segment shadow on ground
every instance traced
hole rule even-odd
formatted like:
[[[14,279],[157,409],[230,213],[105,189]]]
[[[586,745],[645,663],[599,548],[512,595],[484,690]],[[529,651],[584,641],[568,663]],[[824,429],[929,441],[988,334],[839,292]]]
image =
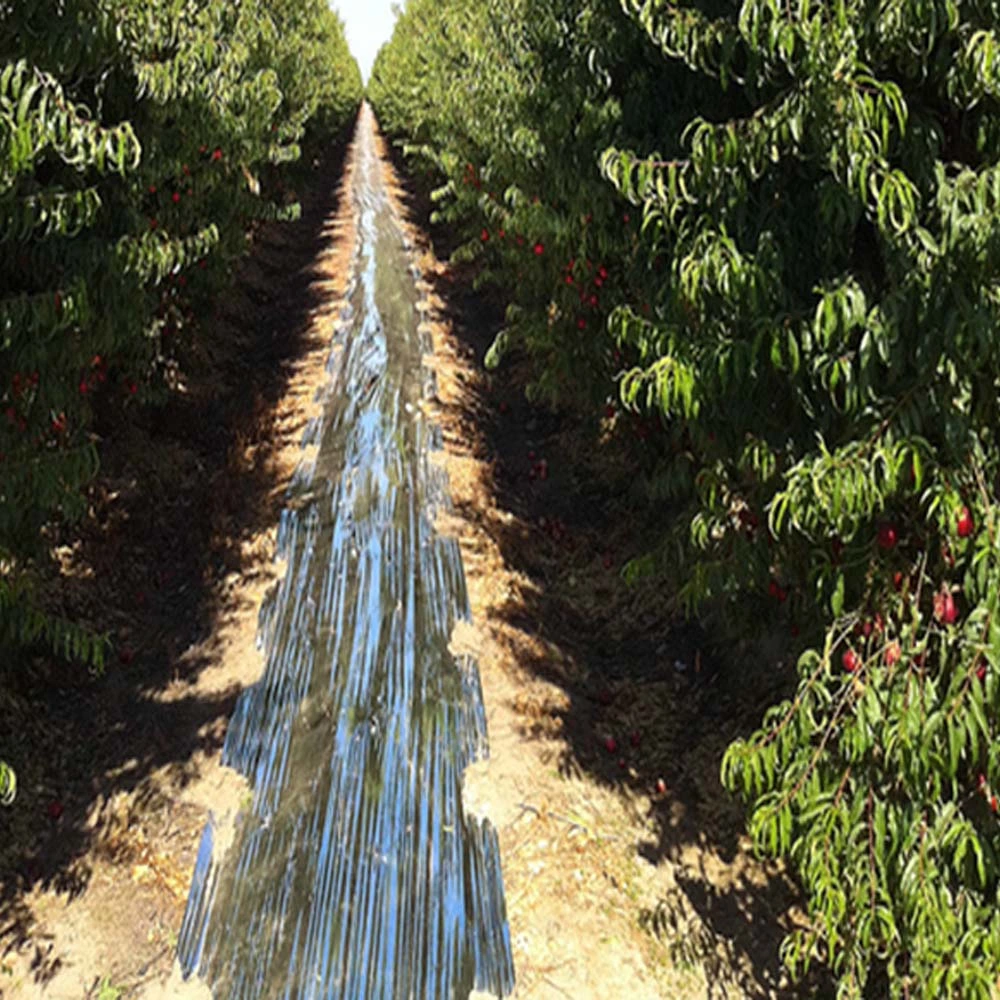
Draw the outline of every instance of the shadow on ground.
[[[493,519],[488,527],[511,569],[528,577],[533,585],[509,606],[509,624],[540,640],[517,649],[520,666],[565,691],[566,701],[556,720],[525,717],[526,734],[562,734],[569,748],[560,766],[566,774],[585,772],[610,786],[626,786],[650,796],[654,837],[635,846],[650,863],[670,860],[676,886],[635,918],[660,941],[674,967],[703,969],[712,998],[833,997],[832,986],[822,971],[797,987],[788,985],[778,954],[782,939],[802,918],[798,888],[786,874],[752,859],[745,836],[744,811],[719,783],[721,756],[732,741],[756,730],[765,709],[786,695],[794,674],[777,664],[781,653],[756,642],[741,650],[726,647],[680,615],[671,596],[657,580],[628,586],[620,573],[626,561],[645,553],[644,545],[671,512],[635,497],[636,469],[644,450],[629,443],[644,436],[644,427],[619,412],[612,425],[588,427],[528,402],[524,390],[529,374],[524,360],[512,355],[495,375],[484,373],[473,393],[471,421],[483,431],[482,458],[492,466],[499,505],[514,517]],[[482,373],[485,355],[503,322],[503,304],[472,290],[475,273],[468,265],[454,265],[433,287],[465,352]],[[427,226],[432,202],[413,180],[405,181],[404,200],[410,217]],[[436,256],[446,260],[457,244],[453,231],[429,225]],[[406,178],[406,168],[394,150],[396,172]]]
[[[182,822],[147,781],[153,773],[169,767],[174,788],[195,777],[194,754],[219,748],[238,693],[237,687],[218,696],[165,700],[158,696],[179,679],[197,677],[213,659],[212,626],[249,562],[244,543],[276,524],[280,490],[271,429],[275,404],[283,395],[318,301],[312,264],[331,238],[323,227],[337,207],[344,157],[342,146],[325,158],[304,185],[302,218],[294,223],[265,224],[255,232],[251,253],[238,270],[232,289],[199,325],[194,343],[187,345],[187,384],[162,407],[141,409],[127,426],[102,428],[101,472],[90,493],[90,511],[84,522],[53,537],[53,562],[45,588],[49,607],[111,635],[111,663],[99,678],[36,654],[6,665],[0,693],[0,748],[20,779],[15,806],[0,811],[0,957],[30,947],[35,982],[42,983],[56,973],[58,960],[34,924],[24,897],[33,890],[53,890],[74,897],[89,884],[95,859],[117,850],[105,816],[93,821],[102,806],[127,797],[126,813],[110,820],[127,829],[134,815],[159,812],[166,827]]]

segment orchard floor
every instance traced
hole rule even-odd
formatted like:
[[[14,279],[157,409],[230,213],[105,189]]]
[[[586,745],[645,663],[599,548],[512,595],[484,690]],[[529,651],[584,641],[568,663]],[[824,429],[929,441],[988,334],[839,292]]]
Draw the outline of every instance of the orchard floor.
[[[724,998],[817,996],[820,985],[787,986],[777,952],[782,935],[800,916],[789,879],[753,859],[742,836],[742,813],[717,782],[721,753],[733,738],[752,729],[774,693],[766,666],[725,661],[697,631],[676,622],[670,595],[654,584],[626,587],[618,570],[641,546],[645,525],[632,519],[623,497],[632,474],[607,426],[607,447],[526,402],[517,364],[487,377],[480,362],[498,325],[496,312],[471,290],[471,274],[436,257],[429,238],[414,225],[435,347],[438,401],[455,509],[444,528],[461,540],[475,624],[455,641],[477,652],[488,714],[492,757],[467,777],[467,793],[499,828],[519,998]],[[340,309],[354,236],[349,152],[344,180],[338,156],[321,166],[300,222],[261,229],[232,294],[204,324],[212,355],[200,358],[197,375],[168,407],[110,435],[102,447],[102,472],[84,530],[54,546],[62,574],[54,604],[114,634],[118,656],[103,678],[80,677],[38,661],[25,665],[23,683],[0,693],[0,744],[21,778],[16,808],[0,812],[0,997],[100,998],[180,995],[172,957],[207,809],[233,814],[244,796],[240,783],[219,764],[219,750],[237,694],[262,668],[254,643],[257,609],[276,572],[271,562],[278,511],[324,367],[332,322]],[[383,163],[403,210],[419,214],[385,154]],[[547,477],[530,472],[544,457]]]

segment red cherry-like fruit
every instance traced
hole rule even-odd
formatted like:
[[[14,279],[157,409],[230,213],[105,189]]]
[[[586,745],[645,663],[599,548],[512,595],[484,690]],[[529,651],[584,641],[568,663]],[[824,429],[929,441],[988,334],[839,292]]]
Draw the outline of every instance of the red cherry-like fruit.
[[[605,748],[609,754],[614,754],[617,750],[617,743],[613,736],[608,736],[604,741]]]
[[[877,542],[880,548],[884,550],[891,550],[898,544],[898,536],[896,528],[890,524],[882,524],[879,529]]]
[[[53,800],[48,804],[47,809],[48,816],[53,820],[58,820],[62,815],[64,811],[64,805],[58,800]]]
[[[845,670],[850,673],[855,673],[859,665],[859,660],[857,655],[853,649],[848,649],[842,656],[842,664]]]
[[[126,646],[120,650],[118,656],[119,660],[123,665],[127,665],[133,662],[135,654],[131,647]]]
[[[666,783],[664,779],[660,778],[656,784],[656,790],[658,794],[662,795],[666,794],[667,788]]]
[[[934,616],[940,623],[948,625],[954,624],[957,619],[957,609],[952,593],[945,589],[934,595]]]
[[[976,673],[977,679],[981,682],[985,681],[987,670],[986,666],[981,664],[977,668]]]
[[[641,734],[637,731],[633,731],[630,735],[630,740],[632,747],[639,747],[641,740]]]
[[[902,653],[901,648],[899,643],[894,641],[886,648],[884,656],[886,665],[890,667],[895,665],[900,661]]]
[[[974,521],[968,508],[964,506],[959,513],[957,524],[957,532],[960,538],[966,538],[972,535],[975,529]]]

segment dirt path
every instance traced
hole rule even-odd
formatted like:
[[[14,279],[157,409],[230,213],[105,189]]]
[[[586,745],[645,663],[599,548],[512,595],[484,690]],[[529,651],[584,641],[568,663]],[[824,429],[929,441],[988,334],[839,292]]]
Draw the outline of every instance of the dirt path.
[[[655,590],[628,590],[607,563],[625,558],[637,529],[621,523],[612,503],[574,500],[601,456],[581,453],[574,435],[528,407],[517,390],[486,378],[478,361],[492,332],[489,310],[465,290],[466,273],[436,257],[425,234],[410,224],[422,280],[424,331],[432,336],[438,390],[432,416],[442,425],[454,512],[437,527],[461,543],[474,625],[456,632],[452,649],[478,657],[492,757],[466,775],[465,796],[498,829],[518,998],[680,998],[792,996],[777,967],[777,941],[795,917],[788,882],[750,859],[739,836],[739,813],[717,787],[718,754],[747,720],[723,673],[700,682],[701,651],[687,633],[669,626],[669,606]],[[184,723],[191,730],[165,747],[166,760],[110,794],[83,794],[73,830],[63,816],[45,833],[49,843],[70,835],[79,843],[72,860],[8,893],[0,963],[0,996],[57,998],[207,995],[203,988],[182,987],[173,957],[201,831],[209,809],[232,816],[244,800],[244,787],[219,765],[221,741],[236,696],[263,668],[254,642],[259,604],[274,581],[274,525],[325,370],[332,324],[343,305],[356,229],[349,171],[334,210],[318,221],[317,256],[288,292],[310,303],[282,389],[257,416],[255,437],[241,436],[231,461],[267,467],[255,493],[252,517],[239,504],[214,512],[213,531],[227,536],[239,559],[200,593],[209,610],[205,637],[171,653],[155,684],[140,685],[153,707],[169,714],[179,705],[211,704],[214,711]],[[402,213],[411,202],[380,142],[381,170]],[[608,668],[615,655],[645,658],[640,681]],[[550,456],[552,480],[541,483],[529,473],[535,451]],[[243,280],[257,289],[268,270],[252,257]],[[136,646],[152,641],[135,631]]]

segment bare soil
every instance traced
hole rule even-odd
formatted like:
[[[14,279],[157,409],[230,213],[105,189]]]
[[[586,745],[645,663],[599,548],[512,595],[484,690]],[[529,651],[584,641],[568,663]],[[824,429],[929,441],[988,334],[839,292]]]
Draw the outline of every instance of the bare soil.
[[[742,835],[742,813],[718,785],[719,759],[729,740],[753,727],[770,692],[746,685],[745,676],[675,615],[671,597],[654,584],[627,587],[618,572],[625,559],[641,550],[644,529],[622,497],[631,472],[612,446],[594,448],[594,436],[528,404],[517,365],[490,377],[480,363],[500,320],[495,306],[471,290],[472,273],[443,259],[421,223],[425,206],[400,179],[384,146],[383,167],[417,245],[439,386],[433,409],[442,425],[455,511],[440,527],[459,537],[475,620],[453,640],[478,656],[489,721],[492,758],[466,776],[470,807],[491,817],[499,830],[519,998],[710,998],[817,996],[819,984],[792,990],[782,977],[777,945],[800,915],[790,879],[753,858]],[[227,722],[240,689],[257,678],[262,665],[254,644],[258,607],[278,571],[273,562],[275,526],[316,388],[323,382],[332,322],[342,304],[354,234],[341,156],[321,168],[299,223],[262,229],[234,289],[205,325],[213,349],[203,371],[169,407],[106,441],[88,523],[60,547],[60,599],[65,610],[112,631],[124,656],[102,678],[72,676],[39,660],[19,688],[0,694],[1,745],[22,778],[17,807],[0,814],[0,995],[13,998],[174,997],[184,994],[172,959],[201,831],[210,809],[224,818],[237,812],[245,789],[218,761]],[[548,459],[548,476],[530,475],[538,456]]]

